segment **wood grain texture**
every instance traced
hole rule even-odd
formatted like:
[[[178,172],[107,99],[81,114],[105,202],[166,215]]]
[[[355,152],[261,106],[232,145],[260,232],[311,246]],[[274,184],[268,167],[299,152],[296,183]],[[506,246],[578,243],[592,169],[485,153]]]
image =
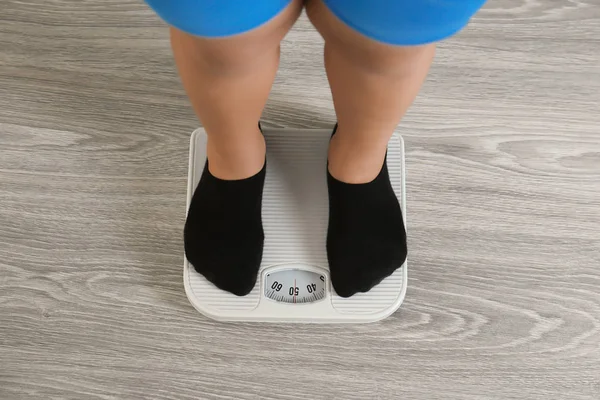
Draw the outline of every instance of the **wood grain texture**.
[[[491,0],[466,31],[441,45],[435,66],[417,102],[399,128],[407,144],[410,279],[406,302],[395,315],[378,324],[343,326],[220,324],[202,317],[187,303],[182,284],[182,228],[184,217],[188,137],[197,124],[176,75],[164,25],[138,0],[2,0],[0,8],[0,399],[523,399],[600,399],[600,39],[600,3],[595,0]],[[328,127],[335,119],[321,58],[321,41],[304,16],[284,42],[281,68],[265,116],[266,125],[292,127]]]

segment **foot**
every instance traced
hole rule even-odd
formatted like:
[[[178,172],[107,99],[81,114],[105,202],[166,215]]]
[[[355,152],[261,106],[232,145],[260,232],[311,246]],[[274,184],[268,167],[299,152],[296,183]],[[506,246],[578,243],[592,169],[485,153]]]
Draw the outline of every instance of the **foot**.
[[[348,298],[358,292],[367,292],[403,265],[407,255],[406,233],[400,206],[390,181],[386,161],[387,140],[383,145],[364,146],[359,143],[352,143],[346,136],[334,132],[329,151],[328,173],[329,205],[330,211],[327,241],[327,251],[332,283],[337,295]]]
[[[194,193],[188,213],[184,231],[184,241],[186,257],[196,270],[219,288],[239,296],[247,295],[254,287],[262,258],[264,235],[261,216],[262,196],[266,168],[264,139],[259,130],[256,135],[244,137],[243,142],[229,140],[229,144],[209,140],[207,147],[208,158],[199,183]]]

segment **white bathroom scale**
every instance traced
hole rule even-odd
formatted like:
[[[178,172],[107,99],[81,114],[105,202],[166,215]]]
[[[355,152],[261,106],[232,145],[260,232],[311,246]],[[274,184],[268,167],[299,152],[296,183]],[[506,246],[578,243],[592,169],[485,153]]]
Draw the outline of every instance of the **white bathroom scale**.
[[[326,180],[327,150],[332,130],[263,129],[267,144],[267,169],[263,198],[262,218],[265,236],[263,257],[256,285],[249,295],[240,297],[221,290],[208,281],[185,260],[184,265],[184,278],[185,290],[191,304],[201,313],[215,320],[294,323],[349,323],[374,322],[387,317],[398,309],[404,298],[407,287],[407,263],[367,293],[358,293],[349,298],[342,298],[335,293],[330,282],[326,250],[326,237],[328,221],[328,194]],[[404,151],[403,139],[395,134],[389,142],[387,161],[391,181],[406,219]],[[192,133],[189,157],[187,208],[202,174],[206,159],[206,134],[202,128]]]

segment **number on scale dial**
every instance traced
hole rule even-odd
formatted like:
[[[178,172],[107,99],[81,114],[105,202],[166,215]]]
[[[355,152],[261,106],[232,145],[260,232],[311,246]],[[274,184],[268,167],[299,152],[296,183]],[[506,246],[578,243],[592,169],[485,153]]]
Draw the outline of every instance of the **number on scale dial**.
[[[296,304],[311,303],[325,298],[325,276],[315,272],[299,269],[288,269],[270,273],[266,275],[264,290],[265,297],[278,302]]]

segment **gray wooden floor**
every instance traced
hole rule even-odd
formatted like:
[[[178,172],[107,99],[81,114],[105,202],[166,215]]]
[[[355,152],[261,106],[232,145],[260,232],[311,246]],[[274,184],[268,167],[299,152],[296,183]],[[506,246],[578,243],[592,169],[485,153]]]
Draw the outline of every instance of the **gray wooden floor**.
[[[188,138],[197,123],[176,75],[164,26],[139,0],[0,0],[0,399],[600,399],[600,3],[596,0],[492,0],[465,32],[441,45],[437,61],[419,99],[399,129],[407,141],[408,209],[411,270],[405,305],[389,319],[373,325],[341,326],[222,324],[203,318],[187,303],[182,284],[182,225],[184,221]],[[329,127],[335,121],[321,58],[321,41],[304,17],[284,43],[281,69],[265,116],[266,126]]]

